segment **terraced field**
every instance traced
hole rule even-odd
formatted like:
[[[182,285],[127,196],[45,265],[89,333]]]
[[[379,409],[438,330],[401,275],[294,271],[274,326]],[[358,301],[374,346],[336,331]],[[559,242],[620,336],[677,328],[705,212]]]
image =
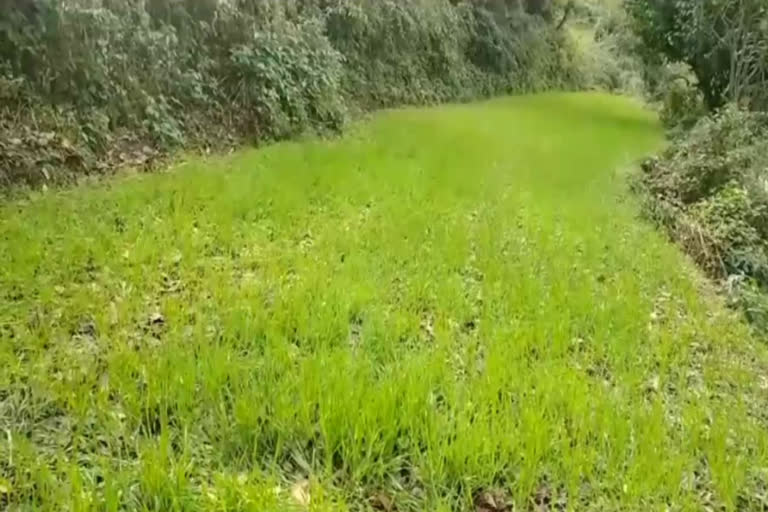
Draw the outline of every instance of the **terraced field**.
[[[10,510],[143,511],[422,510],[496,512],[516,510],[764,510],[768,488],[768,356],[740,320],[722,307],[680,252],[639,219],[624,176],[635,161],[659,147],[663,136],[653,116],[630,100],[596,94],[547,94],[456,106],[382,112],[338,140],[304,140],[207,160],[192,160],[167,173],[119,178],[107,184],[46,193],[0,206],[0,506]]]

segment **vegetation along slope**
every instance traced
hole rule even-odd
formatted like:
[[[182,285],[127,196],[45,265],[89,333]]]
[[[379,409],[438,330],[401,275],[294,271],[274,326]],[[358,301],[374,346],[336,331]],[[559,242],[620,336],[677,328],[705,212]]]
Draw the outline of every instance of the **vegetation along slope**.
[[[0,429],[0,501],[11,510],[456,510],[763,510],[768,462],[766,355],[739,319],[710,294],[687,260],[649,226],[637,220],[637,205],[625,194],[622,169],[660,146],[663,134],[653,115],[630,100],[593,93],[525,96],[462,106],[386,111],[336,140],[309,139],[207,160],[192,159],[168,173],[128,177],[98,186],[82,186],[6,204],[0,213]]]

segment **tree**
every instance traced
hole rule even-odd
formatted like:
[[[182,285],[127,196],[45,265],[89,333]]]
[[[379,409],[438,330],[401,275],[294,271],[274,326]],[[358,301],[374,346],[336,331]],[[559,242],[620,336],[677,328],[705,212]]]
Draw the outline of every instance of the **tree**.
[[[768,10],[765,0],[624,0],[635,31],[642,41],[642,52],[645,59],[650,62],[662,60],[687,63],[697,78],[699,87],[709,108],[716,109],[728,102],[764,101],[761,85],[765,84],[768,59]]]

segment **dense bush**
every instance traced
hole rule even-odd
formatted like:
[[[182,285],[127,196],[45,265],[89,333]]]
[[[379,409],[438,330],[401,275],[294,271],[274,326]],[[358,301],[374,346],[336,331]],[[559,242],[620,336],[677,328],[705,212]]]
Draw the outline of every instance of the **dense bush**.
[[[350,109],[459,100],[497,93],[572,86],[580,82],[565,32],[557,30],[552,19],[554,3],[538,1],[495,0],[456,2],[445,0],[241,0],[229,2],[210,0],[2,0],[0,16],[0,184],[55,182],[86,173],[102,171],[123,163],[143,164],[175,147],[201,147],[246,139],[259,140],[284,137],[306,130],[338,130]]]
[[[712,116],[703,118],[658,158],[647,161],[637,183],[643,197],[646,213],[666,228],[672,237],[713,277],[727,284],[727,289],[733,301],[745,310],[751,319],[760,323],[761,327],[768,328],[768,239],[768,114],[744,111],[732,106]]]
[[[260,119],[265,133],[274,137],[282,137],[308,126],[320,126],[334,129],[341,126],[344,116],[344,106],[340,96],[341,87],[342,57],[330,44],[323,34],[320,26],[314,20],[297,25],[285,21],[280,31],[255,31],[253,39],[245,43],[231,47],[229,60],[226,64],[227,89],[233,92],[232,102],[240,107],[240,111],[247,113],[246,118]]]

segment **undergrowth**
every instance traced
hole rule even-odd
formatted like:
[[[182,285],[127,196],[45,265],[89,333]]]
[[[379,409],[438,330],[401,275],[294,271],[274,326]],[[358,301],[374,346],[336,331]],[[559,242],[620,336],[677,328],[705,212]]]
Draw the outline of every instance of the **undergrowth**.
[[[768,207],[768,114],[744,111],[734,107],[729,107],[714,115],[702,118],[689,132],[683,132],[660,157],[647,161],[635,185],[643,195],[646,214],[666,228],[669,233],[711,277],[719,280],[732,303],[740,308],[760,331],[768,334]]]

